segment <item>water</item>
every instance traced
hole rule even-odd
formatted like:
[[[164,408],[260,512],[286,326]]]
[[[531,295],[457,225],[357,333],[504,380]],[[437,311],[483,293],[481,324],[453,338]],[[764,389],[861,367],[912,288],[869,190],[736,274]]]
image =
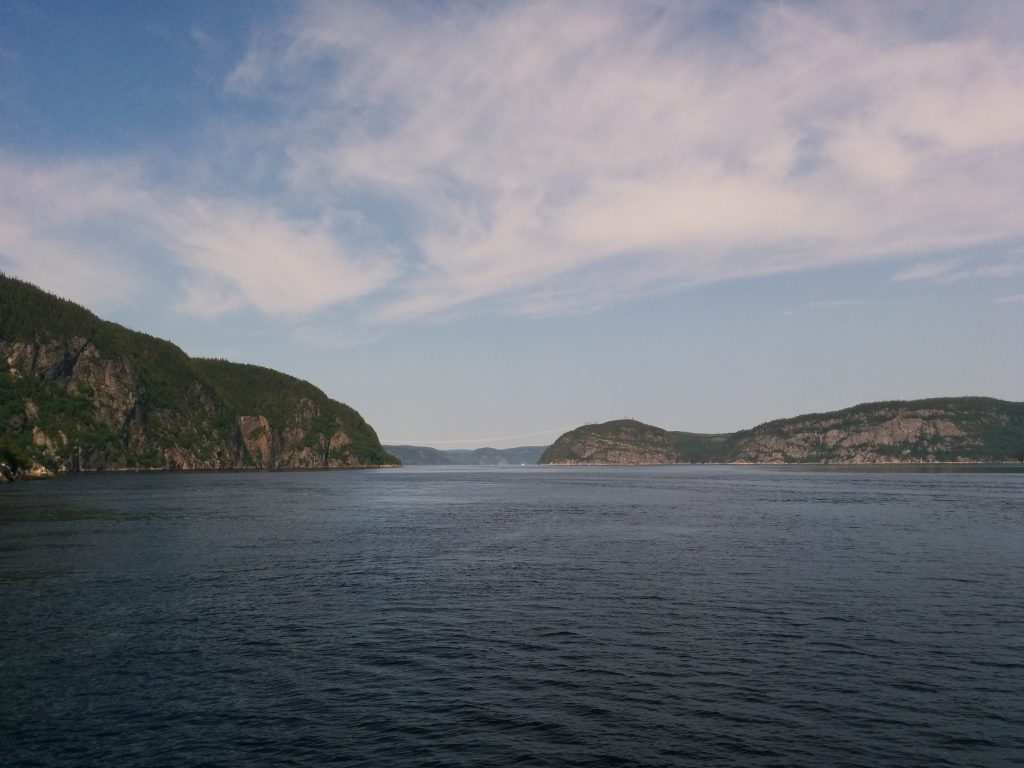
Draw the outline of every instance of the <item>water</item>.
[[[908,473],[785,471],[747,467],[412,469],[356,472],[73,477],[0,489],[0,765],[488,766],[1019,766],[1024,764],[1024,472]]]

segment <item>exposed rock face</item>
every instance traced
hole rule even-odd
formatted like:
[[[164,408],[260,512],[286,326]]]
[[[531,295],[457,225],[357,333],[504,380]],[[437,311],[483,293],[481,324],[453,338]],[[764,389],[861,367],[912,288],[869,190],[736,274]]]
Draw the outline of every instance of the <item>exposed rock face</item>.
[[[399,463],[380,449],[374,455],[346,449],[355,442],[349,432],[369,429],[357,414],[350,425],[339,415],[321,431],[323,418],[340,406],[322,395],[322,403],[303,397],[288,416],[287,424],[274,424],[262,413],[236,415],[227,430],[221,424],[232,409],[209,383],[194,375],[184,391],[185,410],[164,408],[146,400],[146,389],[127,358],[105,358],[93,344],[77,338],[62,342],[25,344],[0,341],[0,358],[6,363],[6,376],[29,387],[43,387],[61,411],[79,409],[79,414],[56,413],[27,396],[3,428],[8,435],[25,434],[38,467],[61,471],[100,470],[135,468],[193,469],[252,468],[336,468]]]
[[[867,404],[828,414],[814,414],[766,423],[753,429],[726,435],[697,435],[690,433],[669,432],[631,421],[611,422],[579,428],[560,437],[548,450],[539,463],[576,464],[668,464],[702,462],[733,463],[904,463],[1024,461],[1024,403],[1013,403],[986,398],[945,398],[929,400]]]
[[[770,423],[735,435],[732,460],[761,463],[914,463],[1003,461],[1019,459],[1018,452],[1024,448],[1024,404],[1003,402],[984,398],[950,398],[903,403],[884,403],[860,406],[833,414],[800,417]]]
[[[540,463],[580,464],[587,465],[647,465],[680,463],[674,437],[670,432],[631,419],[599,425],[604,429],[592,429],[586,426],[573,431],[558,439],[542,457]],[[559,460],[552,460],[560,451],[564,453]]]
[[[132,469],[323,468],[388,465],[400,463],[382,448],[372,428],[354,410],[331,399],[311,384],[268,369],[216,360],[192,360],[173,344],[103,322],[82,308],[46,294],[29,285],[0,275],[0,461],[8,467],[7,478],[60,471]],[[60,335],[66,327],[81,328],[82,332]],[[17,310],[32,307],[31,317]]]
[[[273,466],[274,454],[271,438],[271,426],[264,416],[238,416],[238,422],[239,430],[244,452],[258,467]]]

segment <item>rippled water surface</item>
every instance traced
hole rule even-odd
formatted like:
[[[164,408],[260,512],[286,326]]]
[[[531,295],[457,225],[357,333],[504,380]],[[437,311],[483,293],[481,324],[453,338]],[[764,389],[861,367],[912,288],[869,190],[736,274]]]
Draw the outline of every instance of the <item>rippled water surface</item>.
[[[1024,766],[1024,472],[880,473],[686,467],[682,468],[413,469],[357,472],[74,477],[0,487],[0,763],[4,765],[487,766]]]

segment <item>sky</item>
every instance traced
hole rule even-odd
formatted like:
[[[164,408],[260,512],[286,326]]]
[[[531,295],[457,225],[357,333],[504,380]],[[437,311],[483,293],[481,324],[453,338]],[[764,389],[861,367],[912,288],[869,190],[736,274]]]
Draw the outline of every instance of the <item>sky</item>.
[[[899,2],[592,0],[585,2],[121,2],[57,3],[5,0],[0,5],[0,270],[80,303],[107,319],[171,340],[189,353],[269,366],[306,379],[360,411],[385,442],[455,447],[542,445],[579,424],[631,417],[669,429],[723,433],[778,418],[881,400],[967,394],[1024,401],[1024,2]]]

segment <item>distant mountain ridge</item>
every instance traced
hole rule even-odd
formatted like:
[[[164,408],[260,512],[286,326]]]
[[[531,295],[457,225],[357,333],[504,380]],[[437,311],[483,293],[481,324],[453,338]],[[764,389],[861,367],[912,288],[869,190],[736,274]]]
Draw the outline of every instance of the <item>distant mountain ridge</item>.
[[[352,408],[332,399],[310,383],[267,368],[211,359],[193,359],[169,342],[102,320],[82,307],[49,294],[25,282],[0,274],[0,466],[5,475],[87,470],[149,469],[331,468],[394,465],[400,462],[382,448],[373,428]]]
[[[487,448],[473,449],[455,449],[443,450],[425,446],[389,445],[383,447],[401,460],[403,465],[410,466],[420,465],[425,466],[462,465],[476,466],[536,465],[547,446],[527,446],[504,449]]]
[[[707,434],[670,431],[629,419],[583,426],[561,435],[540,458],[539,464],[585,464],[792,463],[853,464],[1024,461],[1024,404],[976,396],[868,403],[829,413],[809,414],[768,422],[748,430],[724,434]]]

